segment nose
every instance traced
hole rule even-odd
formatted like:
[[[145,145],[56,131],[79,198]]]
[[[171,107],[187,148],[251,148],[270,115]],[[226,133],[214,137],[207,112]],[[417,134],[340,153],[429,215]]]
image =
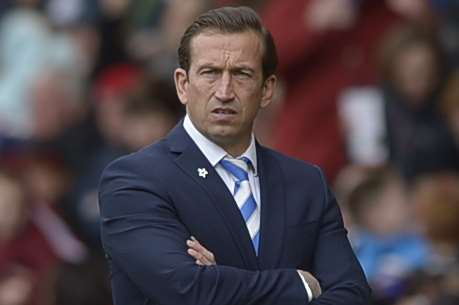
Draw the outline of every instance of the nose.
[[[232,101],[235,97],[234,90],[233,92],[232,78],[230,73],[226,71],[222,74],[222,75],[217,85],[215,96],[219,101],[223,102],[227,102]]]

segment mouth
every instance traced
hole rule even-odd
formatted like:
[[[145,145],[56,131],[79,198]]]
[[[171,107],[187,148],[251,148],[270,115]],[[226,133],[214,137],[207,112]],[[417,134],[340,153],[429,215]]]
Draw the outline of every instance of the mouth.
[[[220,123],[229,123],[233,121],[236,117],[238,113],[237,111],[231,108],[227,108],[219,107],[221,108],[216,108],[211,111],[211,117],[216,121]]]
[[[234,110],[230,108],[217,108],[212,111],[213,114],[222,115],[234,115],[238,113]]]

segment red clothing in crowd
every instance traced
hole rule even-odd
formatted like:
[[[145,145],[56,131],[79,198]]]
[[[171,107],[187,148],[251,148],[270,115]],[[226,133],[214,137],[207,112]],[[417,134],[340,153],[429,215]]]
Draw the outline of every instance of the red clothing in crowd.
[[[347,87],[373,84],[376,80],[376,65],[377,53],[381,37],[398,18],[379,0],[369,0],[361,1],[356,23],[350,29],[318,32],[309,28],[304,17],[314,0],[273,0],[265,8],[262,16],[267,27],[272,32],[278,51],[280,76],[285,80],[287,91],[282,111],[274,128],[276,131],[274,140],[276,148],[290,155],[322,166],[329,177],[333,178],[346,162],[344,140],[340,130],[336,104],[338,95]]]
[[[51,274],[58,261],[56,256],[44,236],[32,222],[29,222],[17,238],[0,246],[0,275],[4,277],[18,266],[26,270],[32,281],[32,292],[29,305],[41,305],[43,300],[48,299],[50,291],[45,288],[49,288],[49,283]]]

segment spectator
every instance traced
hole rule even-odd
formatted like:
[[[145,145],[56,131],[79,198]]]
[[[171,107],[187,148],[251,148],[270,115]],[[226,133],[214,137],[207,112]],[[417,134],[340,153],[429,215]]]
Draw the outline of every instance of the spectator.
[[[374,172],[350,193],[348,205],[354,225],[351,236],[357,257],[360,261],[371,286],[373,290],[373,298],[376,303],[389,304],[403,295],[405,281],[414,271],[419,270],[427,265],[429,257],[429,247],[425,240],[414,232],[413,223],[409,221],[411,213],[411,207],[408,202],[401,179],[391,171],[383,170]]]
[[[417,181],[412,192],[417,213],[417,217],[432,245],[433,257],[429,265],[425,266],[424,270],[412,278],[410,292],[396,305],[415,305],[419,304],[434,305],[438,304],[447,305],[458,304],[459,298],[459,229],[457,225],[457,220],[459,216],[459,179],[456,173],[446,172],[444,173],[425,176]]]
[[[123,63],[111,66],[104,70],[96,80],[93,91],[96,122],[101,138],[93,152],[89,157],[84,167],[77,175],[69,196],[66,208],[69,218],[72,219],[72,224],[83,240],[92,250],[101,253],[101,246],[99,238],[100,227],[99,222],[99,214],[97,196],[97,190],[100,174],[108,163],[118,157],[128,152],[124,136],[127,128],[126,121],[125,109],[131,96],[142,94],[145,89],[145,77],[143,71],[137,66]]]
[[[436,38],[431,32],[419,27],[409,25],[394,30],[387,38],[383,46],[383,62],[382,69],[385,83],[384,90],[386,120],[390,159],[405,179],[410,180],[423,173],[449,169],[459,169],[459,153],[456,148],[451,134],[439,111],[438,103],[442,85],[445,75],[444,57]]]
[[[48,305],[47,294],[53,269],[58,261],[57,257],[51,248],[46,239],[31,219],[31,213],[29,201],[19,180],[2,169],[0,173],[0,191],[2,195],[0,201],[0,304],[5,305]]]
[[[130,128],[124,128],[122,136],[129,151],[135,151],[162,138],[174,127],[178,120],[178,113],[174,111],[173,107],[168,106],[167,102],[148,95],[132,96],[124,109],[125,113],[126,125]]]
[[[272,32],[278,48],[280,75],[285,79],[286,93],[282,109],[275,124],[274,142],[278,148],[288,154],[321,165],[332,180],[345,163],[344,143],[339,124],[336,104],[338,96],[348,87],[372,84],[376,83],[376,64],[374,60],[375,47],[384,33],[398,18],[379,0],[358,1],[340,0],[311,0],[279,1],[271,0],[264,9],[264,20]]]
[[[27,93],[30,88],[31,82],[39,70],[44,66],[47,61],[48,57],[47,51],[50,40],[50,33],[45,20],[41,14],[36,10],[25,5],[16,7],[8,12],[2,17],[0,25],[0,64],[3,76],[0,80],[0,135],[21,138],[25,138],[29,136],[31,132],[30,119],[30,106]]]
[[[459,147],[459,71],[456,71],[448,80],[443,93],[441,102],[442,112],[443,116],[445,117],[454,137],[455,141],[457,147]]]
[[[454,0],[431,0],[432,7],[435,12],[437,16],[438,27],[440,32],[440,38],[444,47],[445,47],[448,57],[449,61],[456,69],[459,68],[459,60],[457,55],[459,54],[459,2]]]

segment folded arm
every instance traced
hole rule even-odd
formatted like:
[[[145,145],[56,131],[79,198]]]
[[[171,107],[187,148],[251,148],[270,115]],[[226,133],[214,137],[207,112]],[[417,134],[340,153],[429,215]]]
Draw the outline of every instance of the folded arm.
[[[186,305],[207,305],[258,304],[269,305],[308,304],[307,297],[299,277],[295,269],[281,269],[262,271],[252,271],[221,265],[199,266],[187,252],[186,240],[191,234],[180,221],[172,203],[161,183],[140,177],[128,170],[126,165],[126,170],[108,168],[103,176],[100,187],[100,200],[102,220],[102,239],[105,250],[120,270],[125,273],[146,297],[165,305],[181,304]]]
[[[216,265],[216,260],[215,256],[211,251],[206,248],[195,238],[192,235],[187,242],[188,249],[187,252],[194,258],[197,265],[205,266],[209,266]],[[317,279],[310,273],[306,271],[302,270],[297,270],[299,275],[304,283],[305,289],[305,293],[307,293],[310,300],[318,297],[322,294],[320,285]]]
[[[341,305],[363,305],[367,304],[369,297],[370,289],[360,265],[355,256],[347,237],[347,232],[344,226],[339,208],[336,199],[330,190],[320,169],[318,169],[323,183],[324,201],[324,209],[322,216],[321,223],[314,256],[313,267],[311,271],[317,278],[321,285],[323,293],[320,297],[312,301],[310,305],[324,305],[328,304]]]
[[[328,188],[327,184],[320,170],[319,170],[324,189],[324,202],[323,209],[314,257],[313,268],[310,272],[298,270],[307,285],[311,290],[313,297],[311,304],[318,305],[326,304],[343,305],[362,305],[367,303],[370,291],[362,270],[354,254],[347,237],[347,233],[344,227],[340,211],[334,196]],[[187,243],[188,248],[188,254],[192,256],[197,264],[211,266],[216,264],[216,258],[212,252],[199,243],[199,241],[192,237]]]

